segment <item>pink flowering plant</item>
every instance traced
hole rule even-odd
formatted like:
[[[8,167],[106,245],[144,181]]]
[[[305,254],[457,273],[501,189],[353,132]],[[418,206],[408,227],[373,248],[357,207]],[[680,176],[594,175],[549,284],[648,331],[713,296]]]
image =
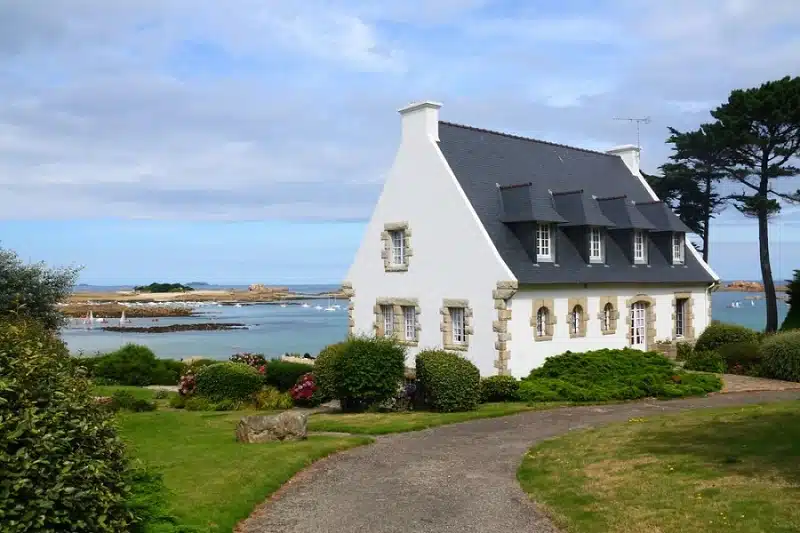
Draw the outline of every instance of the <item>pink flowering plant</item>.
[[[290,394],[296,405],[311,406],[318,404],[318,395],[314,394],[317,392],[318,388],[315,383],[314,377],[312,373],[306,373],[299,378],[298,382],[294,385],[290,391]]]
[[[184,396],[189,396],[195,393],[196,385],[196,378],[194,372],[189,371],[181,376],[178,386],[178,391],[179,395]]]
[[[264,355],[255,353],[244,352],[242,353],[237,353],[230,357],[230,361],[232,362],[244,364],[255,368],[263,374],[261,367],[266,367],[267,361]]]

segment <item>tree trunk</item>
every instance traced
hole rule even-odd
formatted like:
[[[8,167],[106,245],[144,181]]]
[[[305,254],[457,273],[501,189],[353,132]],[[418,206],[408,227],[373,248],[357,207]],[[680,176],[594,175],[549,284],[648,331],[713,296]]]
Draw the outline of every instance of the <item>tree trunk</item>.
[[[703,247],[702,256],[704,262],[708,264],[709,254],[709,235],[710,217],[706,217],[704,223],[704,230],[702,238],[703,243]]]
[[[757,209],[759,237],[759,252],[763,285],[764,285],[766,308],[766,325],[765,330],[767,333],[776,332],[778,328],[778,321],[777,300],[771,266],[769,251],[769,233],[768,212],[766,204],[766,194],[763,195],[761,204]],[[763,177],[762,180],[767,181]]]
[[[705,206],[703,234],[702,238],[703,240],[703,249],[702,256],[704,261],[708,264],[709,254],[709,247],[710,223],[712,216],[711,199],[713,182],[707,175],[705,178]]]

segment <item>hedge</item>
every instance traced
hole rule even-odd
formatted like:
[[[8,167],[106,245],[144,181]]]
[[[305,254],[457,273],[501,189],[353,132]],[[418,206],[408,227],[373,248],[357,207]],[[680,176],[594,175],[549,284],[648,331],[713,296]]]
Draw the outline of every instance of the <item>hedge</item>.
[[[255,369],[246,365],[230,362],[225,362],[204,367],[199,371],[196,377],[196,394],[213,402],[219,402],[223,400],[246,400],[261,389],[263,384],[263,376]]]
[[[491,376],[481,380],[481,402],[507,402],[519,400],[519,392],[520,384],[518,380],[511,376]]]
[[[287,392],[295,385],[302,376],[312,371],[313,369],[312,365],[294,362],[278,360],[267,361],[265,377],[265,383],[270,386],[277,388],[280,392]]]
[[[800,382],[800,331],[795,330],[768,336],[761,344],[762,365],[763,371],[768,377],[790,381]]]
[[[722,345],[746,342],[759,342],[759,333],[742,325],[717,322],[713,322],[705,329],[698,339],[694,347],[695,351],[717,351]]]
[[[394,396],[403,380],[405,367],[405,348],[394,339],[382,337],[351,337],[343,343],[333,361],[333,370],[335,397],[340,400],[343,411],[360,411],[381,404]]]
[[[425,405],[434,410],[444,412],[466,411],[475,409],[479,403],[481,391],[480,373],[475,365],[460,355],[455,353],[441,350],[424,350],[416,356],[416,374],[420,389],[419,392]]]
[[[78,359],[78,363],[87,369],[91,377],[97,381],[112,384],[137,386],[158,385],[176,385],[185,367],[183,362],[167,359],[157,359],[152,350],[146,346],[129,343],[115,351],[95,357]]]

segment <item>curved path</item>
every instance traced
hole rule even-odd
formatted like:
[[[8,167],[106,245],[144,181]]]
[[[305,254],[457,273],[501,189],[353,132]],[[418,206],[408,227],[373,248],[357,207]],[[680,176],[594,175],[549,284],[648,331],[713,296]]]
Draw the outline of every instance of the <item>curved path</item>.
[[[573,430],[628,419],[699,408],[732,406],[800,398],[800,391],[716,394],[710,397],[670,401],[649,401],[603,406],[587,406],[532,412],[500,418],[473,421],[416,432],[378,438],[374,444],[338,454],[314,465],[294,478],[236,529],[243,533],[396,533],[412,531],[437,533],[552,532],[558,531],[530,502],[516,481],[516,471],[524,453],[536,442]]]

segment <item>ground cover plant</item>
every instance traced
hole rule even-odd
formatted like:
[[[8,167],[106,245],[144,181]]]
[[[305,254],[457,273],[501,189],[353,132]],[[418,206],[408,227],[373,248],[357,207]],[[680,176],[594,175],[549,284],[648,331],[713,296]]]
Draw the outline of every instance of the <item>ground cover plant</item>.
[[[622,533],[656,531],[663,533],[737,533],[796,531],[800,520],[800,509],[797,505],[797,484],[800,479],[800,426],[796,422],[800,414],[800,402],[699,411],[645,419],[632,419],[625,423],[587,431],[574,432],[542,443],[526,453],[517,475],[522,487],[556,522],[565,533]]]

